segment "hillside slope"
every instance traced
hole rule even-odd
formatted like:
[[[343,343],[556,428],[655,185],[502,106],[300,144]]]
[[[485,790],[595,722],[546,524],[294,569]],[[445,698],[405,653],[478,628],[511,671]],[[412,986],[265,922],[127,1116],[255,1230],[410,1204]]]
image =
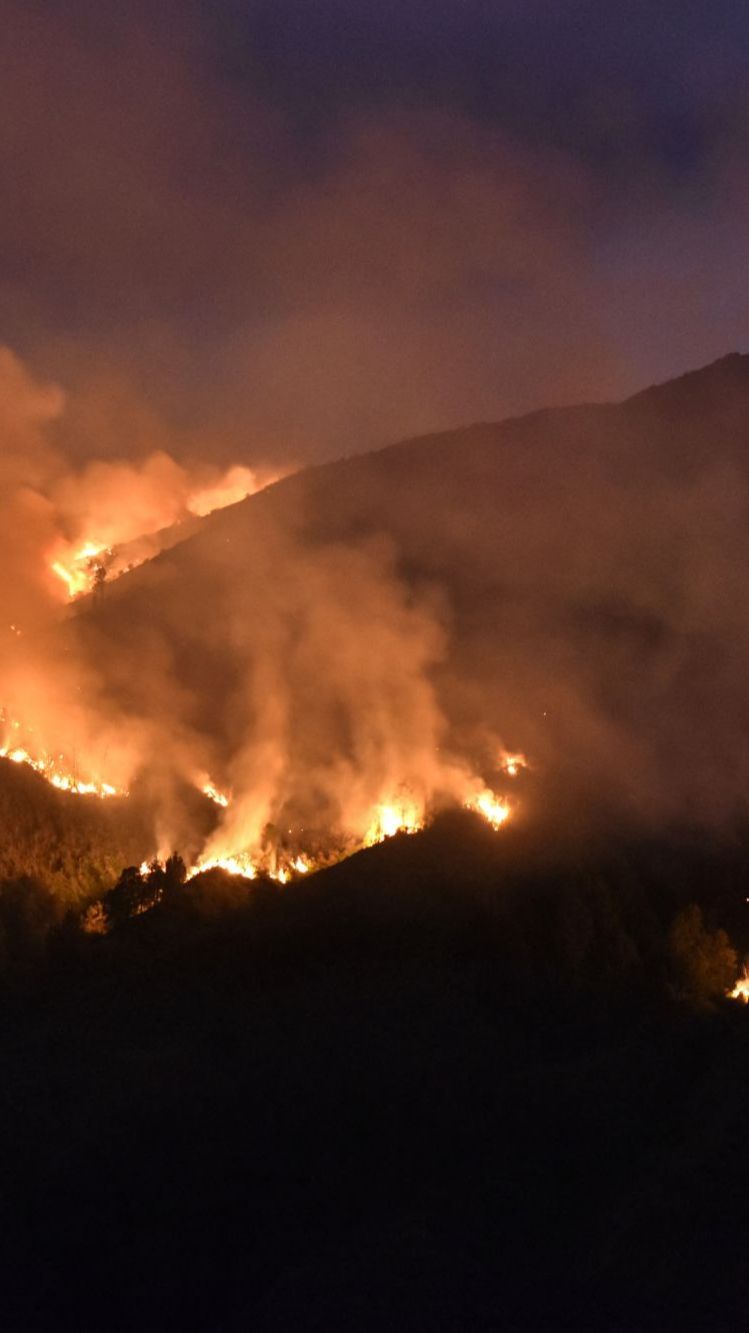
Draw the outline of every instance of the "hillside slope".
[[[304,729],[315,710],[332,726],[341,698],[329,699],[320,682],[339,667],[342,681],[365,696],[371,661],[387,653],[407,671],[415,633],[412,625],[386,648],[376,632],[397,605],[417,607],[424,649],[418,666],[435,686],[449,734],[465,750],[488,727],[546,770],[561,767],[582,792],[609,788],[621,805],[643,817],[724,818],[744,796],[747,711],[744,678],[749,650],[749,611],[743,593],[749,562],[749,357],[731,357],[620,404],[562,409],[411,441],[300,473],[207,520],[195,536],[117,582],[78,618],[78,631],[118,697],[142,715],[171,710],[181,724],[210,739],[219,771],[231,762],[242,728],[251,734],[276,681],[283,683],[286,730],[312,744]],[[370,639],[370,661],[362,663],[354,646]]]
[[[562,802],[559,819],[583,819],[603,804],[626,822],[726,824],[743,808],[749,776],[746,759],[749,610],[743,593],[749,570],[749,357],[733,356],[620,404],[562,409],[412,440],[299,473],[202,522],[195,534],[76,606],[68,624],[77,654],[122,727],[143,733],[144,808],[152,806],[136,840],[141,857],[161,847],[195,856],[211,823],[185,800],[184,791],[204,773],[239,797],[235,844],[250,810],[280,824],[323,825],[358,786],[434,767],[434,754],[468,756],[477,767],[495,767],[498,741],[532,760],[532,801]],[[102,883],[95,862],[108,867],[133,843],[125,814],[121,833],[97,819],[90,854],[61,851],[60,820],[34,783],[23,786],[24,818],[6,801],[6,875],[27,865],[74,894]]]

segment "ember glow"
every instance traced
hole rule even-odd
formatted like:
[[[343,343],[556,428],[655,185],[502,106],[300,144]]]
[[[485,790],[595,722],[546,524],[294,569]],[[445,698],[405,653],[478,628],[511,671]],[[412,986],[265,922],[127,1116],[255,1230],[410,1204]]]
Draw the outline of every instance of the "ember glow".
[[[60,536],[47,556],[48,568],[64,587],[69,601],[91,594],[98,582],[111,581],[157,554],[164,544],[173,544],[166,534],[195,518],[202,518],[248,497],[279,479],[284,471],[260,474],[245,466],[231,466],[226,472],[201,482],[199,472],[195,478],[166,455],[154,455],[139,468],[123,463],[92,463],[81,478],[69,478],[52,498],[58,506],[61,526],[82,529],[82,535],[73,540]]]
[[[375,810],[362,844],[367,847],[377,844],[399,833],[414,834],[424,827],[423,815],[415,801],[404,798],[390,803],[379,805]]]
[[[378,845],[398,835],[413,835],[424,829],[429,822],[429,817],[413,797],[401,795],[388,802],[379,803],[370,813],[363,836],[356,837],[339,834],[331,838],[327,850],[314,855],[307,851],[289,853],[276,848],[261,847],[254,851],[246,850],[201,856],[188,872],[188,878],[216,869],[252,880],[262,875],[284,885],[295,878],[326,867],[360,850]],[[495,830],[499,830],[511,816],[511,804],[488,788],[481,788],[463,802],[465,808],[480,816]]]
[[[262,487],[255,472],[245,466],[233,466],[216,482],[192,493],[188,498],[186,508],[195,516],[204,517],[218,510],[239,502],[258,491]],[[274,474],[273,480],[277,480],[281,474]]]
[[[745,966],[741,975],[737,980],[732,990],[728,992],[728,997],[749,1005],[749,969]]]
[[[65,417],[65,395],[37,384],[11,356],[5,367],[14,383],[20,380],[34,427],[19,457],[37,453],[34,473],[17,470],[18,531],[27,531],[28,587],[7,598],[0,681],[7,718],[24,720],[0,728],[3,757],[31,768],[61,791],[105,797],[124,796],[140,782],[153,796],[153,848],[189,846],[193,873],[217,867],[249,879],[264,875],[283,883],[397,835],[417,833],[439,808],[468,806],[498,829],[510,814],[502,792],[526,765],[524,755],[504,749],[490,723],[471,724],[470,739],[451,738],[449,716],[433,679],[449,637],[438,608],[410,587],[390,546],[353,537],[312,539],[299,528],[295,507],[264,506],[205,522],[215,511],[237,504],[284,474],[177,460],[165,449],[68,465],[45,435]],[[158,554],[165,558],[111,599],[93,600],[86,615],[60,615],[60,606],[81,598]],[[189,783],[215,807],[193,839],[179,793]],[[150,618],[150,591],[160,602],[162,585],[169,587],[170,610]]]
[[[63,583],[71,600],[91,592],[101,571],[105,568],[102,558],[112,555],[111,549],[87,541],[87,543],[68,557],[51,561],[50,569]]]
[[[304,875],[328,862],[323,862],[318,866],[309,858],[301,854],[288,858],[276,855],[263,857],[261,854],[256,857],[246,852],[232,856],[203,858],[188,870],[187,879],[190,880],[201,874],[216,870],[249,880],[254,880],[260,875],[284,885],[290,882],[293,878]]]
[[[256,864],[248,853],[239,853],[233,856],[217,856],[198,861],[188,872],[188,879],[194,878],[196,875],[214,870],[221,870],[229,874],[253,880],[257,877],[258,871]]]
[[[16,764],[23,764],[33,769],[56,789],[77,795],[92,796],[102,799],[117,797],[126,797],[129,793],[124,789],[119,789],[104,780],[84,779],[76,772],[66,767],[65,756],[61,754],[55,757],[43,752],[33,756],[25,747],[4,743],[0,747],[0,757]]]
[[[285,884],[303,874],[309,874],[313,870],[318,870],[331,863],[331,858],[322,858],[319,862],[299,851],[294,857],[278,853],[258,853],[254,856],[248,852],[240,852],[233,856],[217,856],[202,858],[188,870],[188,880],[193,880],[197,874],[204,874],[211,870],[224,870],[228,874],[236,874],[245,880],[254,880],[261,874],[270,880],[275,880],[277,884]]]
[[[252,855],[248,852],[240,852],[235,855],[202,858],[188,870],[187,879],[190,880],[201,874],[216,870],[249,880],[254,880],[261,876],[284,885],[299,876],[304,875],[331,862],[323,860],[318,864],[305,855],[299,854],[292,857],[286,857],[277,853]]]
[[[199,785],[200,790],[205,797],[215,804],[223,808],[228,808],[230,801],[229,796],[219,790],[210,780],[206,780],[205,782]]]
[[[466,808],[482,816],[493,828],[498,829],[510,818],[510,805],[486,787],[476,795],[468,798],[465,803]]]
[[[507,753],[502,755],[500,765],[502,770],[505,775],[511,778],[517,777],[520,771],[528,768],[528,762],[526,758],[523,754],[511,754]]]

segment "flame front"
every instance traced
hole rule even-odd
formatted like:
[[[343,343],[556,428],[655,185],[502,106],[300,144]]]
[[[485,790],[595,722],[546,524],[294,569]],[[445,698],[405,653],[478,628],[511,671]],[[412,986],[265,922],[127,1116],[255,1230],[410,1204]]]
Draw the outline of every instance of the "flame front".
[[[394,802],[378,805],[373,814],[363,841],[364,847],[370,847],[400,833],[414,834],[424,827],[423,815],[416,803],[407,799]]]
[[[210,850],[190,868],[188,879],[214,868],[251,880],[263,875],[283,884],[298,876],[308,874],[360,849],[374,846],[400,834],[412,835],[423,829],[428,821],[428,814],[423,802],[407,791],[402,791],[388,800],[380,802],[370,809],[363,822],[363,833],[334,833],[323,839],[325,850],[315,855],[306,849],[287,850],[278,845]],[[128,789],[93,776],[81,777],[67,761],[63,753],[54,756],[43,750],[35,754],[24,745],[6,739],[0,746],[0,758],[30,767],[58,790],[77,795],[88,795],[103,799],[128,796]],[[473,790],[463,800],[464,807],[480,816],[496,831],[511,817],[511,805],[506,798],[472,780]],[[197,789],[223,811],[231,805],[230,796],[219,789],[206,774],[194,781]],[[730,995],[749,1000],[749,975],[745,975]],[[21,723],[4,717],[6,731],[22,734]],[[508,777],[519,760],[519,756],[512,759],[507,767]]]
[[[200,787],[202,794],[215,804],[223,808],[228,808],[230,801],[229,796],[222,792],[209,780],[201,784]]]
[[[498,829],[510,814],[501,792],[526,764],[523,756],[504,751],[494,730],[476,720],[461,730],[473,758],[453,750],[452,725],[440,701],[436,675],[447,648],[440,611],[404,575],[395,548],[366,539],[308,540],[303,525],[287,521],[282,496],[259,540],[237,520],[211,521],[185,557],[186,588],[209,551],[222,552],[209,586],[227,591],[201,608],[202,579],[152,635],[148,614],[141,642],[137,631],[150,579],[132,579],[133,599],[108,596],[88,614],[60,615],[60,602],[79,598],[196,533],[199,518],[242,499],[279,479],[247,468],[181,462],[159,449],[134,459],[93,459],[71,471],[55,465],[23,490],[21,516],[28,524],[29,573],[3,611],[0,757],[31,768],[60,792],[108,798],[147,788],[154,807],[150,840],[156,847],[205,837],[196,870],[217,867],[250,878],[268,874],[282,883],[400,834],[415,834],[440,808],[467,805]],[[188,784],[204,794],[205,806],[196,795],[179,806]],[[62,410],[63,397],[56,392],[50,421]],[[192,836],[185,828],[195,813]]]
[[[400,834],[412,835],[424,829],[429,821],[428,815],[415,797],[401,795],[377,805],[369,812],[364,836],[356,837],[340,835],[331,837],[328,851],[314,855],[308,851],[287,852],[276,846],[201,856],[188,872],[188,879],[216,868],[252,880],[262,875],[284,885],[295,878],[323,868],[358,850],[372,847]],[[495,830],[499,830],[511,816],[510,803],[487,787],[478,789],[463,802],[464,806],[481,817]]]
[[[519,753],[515,754],[507,753],[503,753],[500,762],[500,766],[504,774],[511,778],[516,778],[521,770],[528,768],[528,762],[524,754]]]
[[[249,853],[241,852],[235,855],[210,857],[204,860],[199,860],[188,872],[188,879],[194,878],[198,874],[218,869],[230,874],[253,880],[258,876],[258,868]]]
[[[140,471],[121,464],[111,465],[111,483],[107,486],[101,485],[101,474],[106,472],[106,465],[98,465],[97,476],[102,489],[95,488],[83,524],[88,536],[69,541],[60,536],[47,556],[48,568],[65,587],[68,599],[73,600],[91,593],[102,578],[114,579],[158,553],[161,548],[164,532],[193,518],[205,517],[218,510],[237,503],[278,480],[285,474],[277,471],[260,476],[246,466],[233,466],[212,481],[201,483],[189,476],[180,466],[164,456],[155,455]]]
[[[495,829],[499,829],[510,817],[510,807],[506,800],[500,798],[487,787],[478,793],[468,798],[465,802],[465,808],[473,811],[481,816]]]
[[[101,557],[111,556],[111,550],[104,545],[93,542],[86,542],[80,549],[52,561],[50,566],[52,571],[65,585],[69,598],[73,600],[92,591],[103,565]]]
[[[58,790],[77,795],[88,795],[103,799],[128,796],[128,791],[103,780],[91,777],[83,778],[72,768],[68,767],[64,754],[53,756],[44,751],[34,754],[22,745],[14,744],[6,740],[0,744],[0,757],[8,760],[13,763],[27,765]],[[15,721],[8,724],[6,720],[6,727],[20,731],[20,724]]]
[[[732,990],[727,993],[728,998],[734,999],[749,1005],[749,969],[745,966],[743,969],[742,974],[737,980]]]

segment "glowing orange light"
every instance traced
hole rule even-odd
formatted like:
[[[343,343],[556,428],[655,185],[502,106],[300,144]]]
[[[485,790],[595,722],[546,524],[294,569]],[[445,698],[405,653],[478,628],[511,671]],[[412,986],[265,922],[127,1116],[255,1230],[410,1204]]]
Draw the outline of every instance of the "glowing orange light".
[[[466,808],[472,810],[482,816],[494,829],[498,829],[509,819],[511,811],[508,803],[495,795],[490,789],[486,788],[476,795],[469,798],[465,803]]]
[[[515,778],[521,770],[528,767],[528,763],[526,757],[522,754],[505,754],[501,757],[500,765],[504,773],[511,778]]]
[[[214,784],[207,780],[200,788],[201,792],[210,800],[223,808],[227,808],[229,804],[229,797],[216,788]]]
[[[400,833],[413,834],[423,827],[423,815],[416,803],[408,799],[378,805],[375,809],[364,838],[364,846],[372,846]]]
[[[127,791],[102,780],[89,779],[85,780],[63,767],[64,758],[61,754],[58,760],[43,752],[38,755],[32,755],[25,747],[0,744],[0,757],[17,764],[24,764],[31,768],[57,789],[71,794],[96,796],[100,799],[128,796]],[[19,724],[14,721],[10,725],[18,730]]]
[[[727,992],[728,998],[734,999],[749,1005],[749,971],[745,965],[741,976],[737,980],[732,990]]]

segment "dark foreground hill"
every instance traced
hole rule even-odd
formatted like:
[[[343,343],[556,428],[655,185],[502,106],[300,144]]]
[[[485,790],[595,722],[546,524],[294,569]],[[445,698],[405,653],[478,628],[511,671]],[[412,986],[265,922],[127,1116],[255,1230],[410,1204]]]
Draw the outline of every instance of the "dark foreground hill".
[[[718,1000],[727,945],[716,928],[741,921],[748,856],[745,841],[570,844],[554,856],[521,827],[505,839],[462,817],[381,846],[285,890],[207,875],[101,937],[80,935],[69,923],[49,938],[46,968],[23,997],[7,995],[0,1023],[4,1325],[18,1329],[205,1330],[516,1330],[732,1331],[741,1326],[747,1295],[743,1213],[749,1150],[744,1126],[749,1074],[749,1026],[745,1009]]]

